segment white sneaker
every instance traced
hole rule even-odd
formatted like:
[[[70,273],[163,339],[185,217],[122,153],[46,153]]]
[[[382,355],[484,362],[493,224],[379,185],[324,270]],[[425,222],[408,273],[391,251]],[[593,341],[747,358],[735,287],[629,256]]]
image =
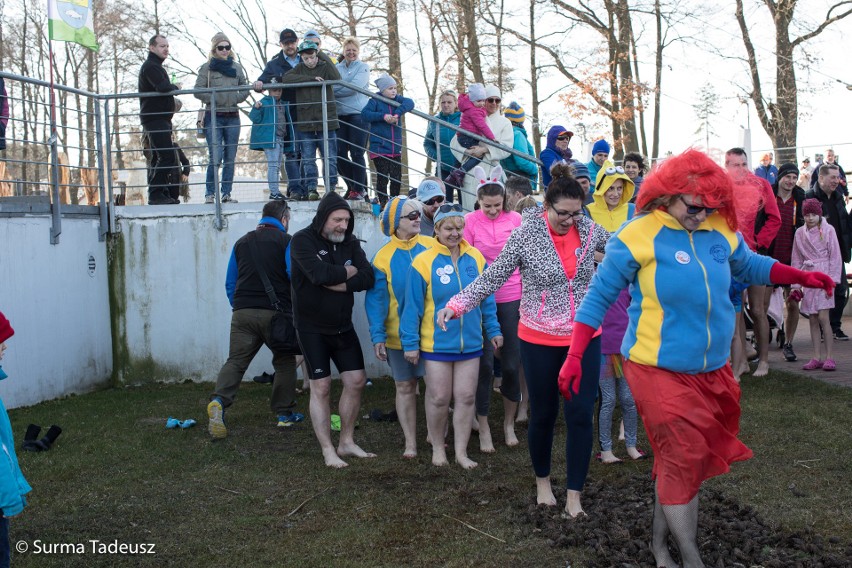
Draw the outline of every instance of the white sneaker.
[[[215,200],[213,195],[208,195],[206,196],[205,197],[205,204],[210,204],[214,203]]]

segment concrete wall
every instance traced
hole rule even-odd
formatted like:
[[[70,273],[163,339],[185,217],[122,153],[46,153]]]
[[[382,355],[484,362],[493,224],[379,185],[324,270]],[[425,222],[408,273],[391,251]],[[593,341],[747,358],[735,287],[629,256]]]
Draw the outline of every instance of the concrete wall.
[[[255,227],[260,217],[261,203],[224,205],[225,228],[221,231],[214,229],[212,206],[190,204],[150,207],[117,207],[120,230],[112,245],[110,299],[113,323],[115,377],[119,382],[134,384],[158,380],[174,381],[189,380],[214,381],[228,355],[231,310],[224,289],[225,272],[232,247],[236,240]],[[356,232],[369,259],[385,241],[367,203],[356,204]],[[354,322],[361,341],[369,376],[380,376],[390,371],[374,357],[363,306],[363,292],[356,295]],[[316,202],[293,203],[290,229],[292,233],[310,224],[316,210]],[[271,354],[264,346],[247,372],[247,378],[271,370]]]
[[[108,294],[107,246],[98,240],[98,218],[63,217],[59,244],[51,245],[49,239],[51,220],[48,214],[0,217],[0,308],[11,322],[16,334],[7,342],[8,349],[1,365],[10,377],[0,383],[0,396],[8,408],[24,406],[74,393],[81,393],[108,383],[112,372],[112,348]]]

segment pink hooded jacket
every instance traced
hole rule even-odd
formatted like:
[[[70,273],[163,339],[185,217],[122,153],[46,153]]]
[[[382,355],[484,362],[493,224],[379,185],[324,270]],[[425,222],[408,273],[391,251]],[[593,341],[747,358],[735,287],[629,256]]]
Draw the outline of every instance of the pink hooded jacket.
[[[476,210],[465,215],[464,238],[482,253],[489,265],[495,260],[504,247],[514,229],[521,225],[522,218],[516,211],[503,212],[494,220],[489,219],[481,210]],[[519,300],[522,293],[520,271],[516,269],[503,286],[494,293],[497,304]]]

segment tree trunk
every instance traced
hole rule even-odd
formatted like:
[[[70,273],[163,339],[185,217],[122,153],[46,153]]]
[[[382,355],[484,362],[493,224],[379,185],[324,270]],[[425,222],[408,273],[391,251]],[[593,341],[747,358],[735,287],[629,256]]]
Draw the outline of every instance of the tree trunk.
[[[654,13],[655,17],[656,31],[655,70],[654,105],[653,135],[651,155],[649,157],[654,161],[659,155],[661,94],[662,62],[663,43],[662,32],[662,17],[660,4],[660,0],[655,0]]]

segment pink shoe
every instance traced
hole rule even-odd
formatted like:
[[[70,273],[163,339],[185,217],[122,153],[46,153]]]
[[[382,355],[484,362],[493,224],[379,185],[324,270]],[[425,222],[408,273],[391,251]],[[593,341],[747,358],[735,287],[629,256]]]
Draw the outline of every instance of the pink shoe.
[[[836,369],[836,364],[834,360],[829,358],[823,363],[822,368],[825,371],[835,371]]]
[[[802,366],[803,370],[813,370],[818,369],[823,367],[824,362],[814,358],[807,362],[803,367]]]

